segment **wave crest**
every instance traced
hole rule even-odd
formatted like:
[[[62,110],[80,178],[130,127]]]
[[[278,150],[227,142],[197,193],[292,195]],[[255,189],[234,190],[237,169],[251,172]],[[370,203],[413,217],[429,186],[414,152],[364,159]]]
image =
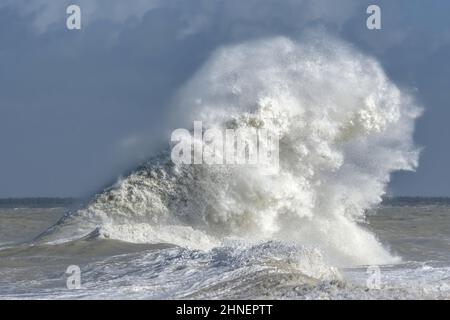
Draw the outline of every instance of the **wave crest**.
[[[99,227],[102,236],[133,242],[168,242],[183,246],[206,249],[216,246],[224,239],[232,237],[254,241],[275,239],[320,248],[325,258],[340,265],[395,262],[396,258],[386,251],[373,235],[358,224],[364,219],[365,210],[380,202],[391,172],[397,170],[412,170],[417,166],[418,154],[412,139],[414,121],[421,113],[412,98],[388,79],[378,62],[340,41],[322,34],[311,33],[296,41],[282,37],[254,41],[218,49],[177,95],[177,117],[186,124],[199,119],[208,127],[226,128],[231,123],[236,127],[248,127],[254,123],[280,136],[279,175],[264,175],[259,167],[217,165],[174,165],[166,153],[153,159],[108,190],[96,196],[88,206],[66,217],[51,234],[52,238],[73,238]]]

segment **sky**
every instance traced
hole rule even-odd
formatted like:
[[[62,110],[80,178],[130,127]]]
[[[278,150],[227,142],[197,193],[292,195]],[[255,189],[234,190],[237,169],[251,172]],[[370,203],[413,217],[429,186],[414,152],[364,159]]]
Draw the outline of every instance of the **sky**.
[[[450,196],[450,150],[447,140],[450,136],[450,65],[447,60],[450,56],[450,2],[445,0],[389,0],[385,1],[345,0],[211,0],[0,0],[0,197],[72,196],[77,197],[87,196],[108,185],[167,143],[170,136],[164,124],[171,116],[171,103],[174,95],[218,47],[278,35],[296,38],[309,28],[320,28],[349,42],[360,50],[378,60],[388,75],[399,87],[412,93],[425,110],[416,127],[415,142],[423,149],[417,171],[395,173],[388,188],[388,195],[431,196]],[[83,24],[81,30],[67,30],[66,25],[66,7],[71,4],[80,5]],[[366,26],[366,9],[372,3],[381,7],[382,30],[368,30]]]

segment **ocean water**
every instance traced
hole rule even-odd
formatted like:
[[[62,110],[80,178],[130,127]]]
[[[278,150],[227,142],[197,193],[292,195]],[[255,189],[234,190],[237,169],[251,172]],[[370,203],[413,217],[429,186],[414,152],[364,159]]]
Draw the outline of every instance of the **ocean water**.
[[[164,119],[171,128],[191,128],[194,121],[202,121],[203,128],[264,130],[279,140],[279,163],[262,166],[230,163],[219,165],[173,163],[170,149],[163,150],[109,188],[95,195],[87,203],[63,213],[59,210],[20,209],[1,212],[0,296],[5,298],[244,298],[310,299],[449,298],[449,207],[446,201],[380,204],[389,184],[391,173],[400,170],[415,170],[419,164],[420,149],[413,142],[414,125],[422,110],[408,90],[399,87],[389,79],[378,62],[338,39],[313,31],[296,40],[279,37],[220,47],[173,98],[174,119]],[[71,265],[80,266],[82,289],[67,290],[64,271]],[[187,136],[180,142],[208,149],[211,145],[196,136]],[[221,151],[226,154],[234,152],[235,143],[229,143]]]
[[[10,209],[0,209],[1,242],[0,257],[0,299],[170,299],[177,298],[200,299],[223,298],[232,299],[450,299],[450,203],[423,203],[417,200],[413,203],[391,206],[385,205],[369,213],[365,226],[371,230],[390,253],[402,259],[393,264],[379,264],[380,282],[378,287],[367,285],[370,275],[366,265],[335,267],[327,263],[319,250],[276,241],[263,241],[253,244],[243,243],[235,240],[207,250],[190,249],[170,244],[139,244],[104,238],[96,235],[58,244],[40,244],[29,241],[61,217],[66,210],[62,208],[32,209],[28,208]],[[81,289],[67,289],[66,282],[68,275],[64,273],[69,265],[78,265],[81,270]]]

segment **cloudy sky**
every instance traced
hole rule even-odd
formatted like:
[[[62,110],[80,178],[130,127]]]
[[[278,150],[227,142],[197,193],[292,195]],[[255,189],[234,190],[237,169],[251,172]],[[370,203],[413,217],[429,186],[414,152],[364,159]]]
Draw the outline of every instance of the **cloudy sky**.
[[[395,195],[450,196],[450,150],[447,140],[450,136],[450,65],[447,60],[450,56],[450,2],[445,0],[416,1],[408,0],[367,1],[363,0],[140,0],[0,0],[0,197],[37,196],[85,196],[106,185],[147,157],[163,143],[167,143],[168,133],[162,125],[171,115],[171,98],[217,47],[270,36],[281,35],[296,38],[308,28],[321,28],[344,39],[381,62],[390,78],[401,87],[413,93],[425,108],[425,112],[418,122],[414,141],[424,148],[417,172],[396,173],[389,187],[389,193]],[[66,27],[66,6],[77,3],[82,9],[82,30],[69,32]],[[378,4],[382,11],[382,30],[371,31],[366,28],[366,9],[369,4]]]

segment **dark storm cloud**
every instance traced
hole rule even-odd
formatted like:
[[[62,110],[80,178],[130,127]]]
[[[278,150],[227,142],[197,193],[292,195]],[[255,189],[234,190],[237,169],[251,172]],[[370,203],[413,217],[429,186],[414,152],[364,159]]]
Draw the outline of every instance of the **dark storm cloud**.
[[[65,1],[41,0],[5,0],[0,3],[0,172],[0,196],[69,195],[77,196],[91,192],[152,153],[158,144],[167,142],[168,133],[164,123],[170,112],[170,99],[176,91],[198,68],[215,48],[224,45],[274,35],[285,35],[296,38],[307,27],[321,27],[344,38],[379,59],[392,79],[405,88],[417,88],[416,96],[426,108],[425,116],[419,121],[416,137],[420,145],[425,146],[418,172],[398,175],[392,184],[392,190],[399,194],[449,194],[447,183],[450,173],[446,166],[450,159],[450,152],[444,147],[449,131],[446,121],[450,114],[446,104],[449,99],[449,67],[447,61],[450,51],[449,20],[444,17],[450,6],[446,1],[360,1],[356,0],[338,1],[263,0],[193,1],[95,0]],[[82,10],[82,31],[68,31],[65,27],[65,8],[72,3],[79,4]],[[370,31],[365,27],[366,9],[369,3],[378,3],[382,9],[382,31]]]

